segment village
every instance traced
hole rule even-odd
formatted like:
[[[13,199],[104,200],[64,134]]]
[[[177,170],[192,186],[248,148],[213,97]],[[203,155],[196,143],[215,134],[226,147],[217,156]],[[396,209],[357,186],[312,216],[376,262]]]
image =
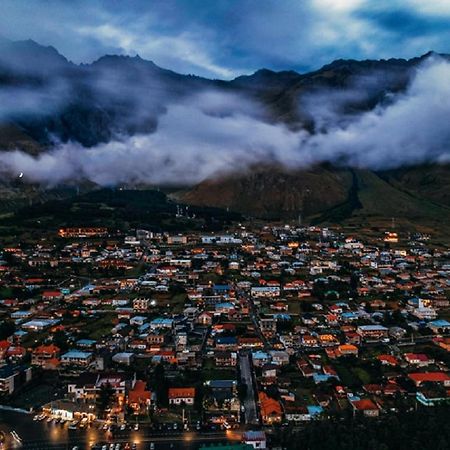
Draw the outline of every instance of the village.
[[[363,416],[375,419],[387,413],[434,407],[450,401],[450,251],[431,245],[429,235],[380,230],[362,236],[356,231],[301,225],[235,224],[223,233],[172,233],[133,229],[125,233],[97,227],[61,228],[50,236],[0,248],[0,402],[2,406],[29,409],[35,420],[76,430],[98,427],[105,436],[128,430],[146,429],[150,434],[221,433],[254,448],[265,448],[277,427],[306,427],[309,423],[339,416]]]

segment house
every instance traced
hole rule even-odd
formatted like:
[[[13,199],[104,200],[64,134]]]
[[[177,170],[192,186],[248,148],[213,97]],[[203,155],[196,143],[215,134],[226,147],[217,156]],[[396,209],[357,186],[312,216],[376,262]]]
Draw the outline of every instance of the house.
[[[415,308],[412,312],[413,315],[422,320],[433,320],[437,318],[437,313],[435,309],[430,307],[424,307],[420,308]]]
[[[86,401],[91,400],[95,400],[103,385],[104,386],[108,386],[113,390],[116,397],[122,401],[124,400],[127,387],[130,384],[125,374],[119,373],[94,373],[86,372],[79,375],[78,378],[68,383],[68,391],[69,397],[75,400],[81,400]]]
[[[289,364],[289,354],[285,351],[270,350],[269,353],[271,357],[272,361],[273,364],[278,365],[285,365]]]
[[[250,445],[255,449],[266,449],[267,447],[267,443],[266,436],[264,431],[247,431],[243,433],[242,440],[245,444]]]
[[[269,354],[263,351],[258,350],[258,351],[252,353],[252,359],[254,366],[260,367],[269,362],[270,358]]]
[[[442,333],[448,333],[450,330],[450,323],[446,320],[441,319],[439,320],[435,320],[429,323],[428,322],[428,326],[435,334]]]
[[[150,327],[152,330],[161,329],[172,329],[173,325],[173,319],[159,317],[161,318],[156,318],[151,321],[150,323]]]
[[[205,311],[204,310],[197,318],[197,323],[203,325],[208,326],[212,325],[213,321],[213,317],[214,317],[212,313]]]
[[[447,373],[443,372],[426,372],[422,373],[411,373],[407,376],[415,383],[416,386],[420,386],[421,384],[426,382],[442,384],[446,387],[450,387],[450,377]]]
[[[0,368],[0,394],[5,394],[9,395],[13,393],[20,387],[32,379],[32,372],[30,367],[24,366],[19,366],[7,365]]]
[[[380,325],[361,325],[357,327],[357,333],[364,339],[368,341],[373,341],[380,340],[384,338],[387,338],[388,334],[388,328]]]
[[[38,319],[36,320],[32,320],[25,323],[21,325],[21,328],[25,330],[34,332],[41,331],[57,323],[59,321],[48,319]]]
[[[47,301],[55,301],[60,300],[64,297],[61,291],[44,291],[42,294],[42,300]]]
[[[238,347],[237,342],[238,342],[236,337],[232,336],[220,336],[216,338],[216,349],[219,350],[225,350],[236,351]]]
[[[78,420],[86,419],[90,422],[96,419],[95,409],[94,411],[89,404],[81,403],[75,403],[70,401],[64,400],[56,400],[48,404],[43,407],[43,411],[49,415],[49,416],[66,420]]]
[[[239,348],[262,348],[263,344],[262,340],[258,337],[250,337],[252,336],[247,337],[243,336],[239,336],[238,339],[238,344]]]
[[[133,410],[136,415],[144,411],[145,412],[151,403],[152,395],[151,391],[147,390],[147,386],[145,381],[136,380],[133,387],[129,390],[128,395],[128,404]]]
[[[111,357],[112,361],[118,364],[122,364],[125,365],[130,366],[134,359],[135,355],[134,353],[128,352],[120,352],[115,354]]]
[[[264,392],[258,392],[258,397],[262,419],[264,424],[269,425],[281,422],[282,418],[282,408],[280,403],[276,400],[270,397]]]
[[[237,354],[236,352],[226,351],[219,351],[214,353],[214,358],[216,366],[223,367],[232,367],[236,366],[237,360]]]
[[[69,365],[87,367],[93,360],[93,355],[91,352],[87,352],[76,350],[71,350],[61,356],[61,363],[64,365]]]
[[[380,412],[380,411],[377,405],[370,399],[362,399],[360,400],[352,401],[351,404],[353,408],[354,415],[357,413],[362,413],[364,416],[369,417],[378,417]]]
[[[435,389],[427,389],[425,390],[421,390],[416,393],[416,398],[418,402],[426,406],[434,406],[446,403],[447,405],[450,401],[450,397],[448,391],[443,390],[443,391]]]
[[[196,392],[195,388],[183,387],[185,388],[169,388],[168,392],[169,404],[172,405],[194,405],[195,394]]]
[[[377,358],[381,363],[382,365],[397,366],[399,363],[398,359],[395,356],[387,354],[381,354],[383,355],[378,355]]]
[[[45,368],[56,368],[59,364],[59,359],[60,349],[55,345],[51,344],[49,345],[43,345],[39,346],[33,350],[31,364]]]
[[[435,362],[426,355],[422,353],[405,353],[404,356],[405,361],[409,364],[418,366],[419,367],[424,367]]]
[[[306,406],[299,406],[291,405],[293,406],[288,405],[290,406],[285,406],[285,419],[289,422],[298,422],[309,421],[311,420],[311,416]]]
[[[148,311],[151,304],[151,299],[147,298],[140,297],[133,300],[133,310],[137,312],[146,312]]]
[[[337,347],[336,352],[337,356],[347,356],[351,355],[358,356],[358,347],[352,344],[342,344]]]

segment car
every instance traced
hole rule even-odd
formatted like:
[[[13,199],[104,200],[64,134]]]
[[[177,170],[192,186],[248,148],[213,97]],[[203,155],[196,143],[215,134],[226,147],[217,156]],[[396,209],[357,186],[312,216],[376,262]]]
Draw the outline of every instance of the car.
[[[107,450],[107,445],[106,444],[102,446],[101,450]]]
[[[151,441],[149,448],[150,450],[154,450],[155,448],[155,444],[152,442]]]
[[[121,444],[120,443],[116,443],[115,448],[115,450],[120,450]]]
[[[177,430],[178,426],[178,424],[176,423],[173,424],[173,429],[176,430]]]
[[[137,431],[139,430],[139,425],[137,422],[134,426],[134,430]]]
[[[112,442],[109,446],[109,450],[114,450],[115,446]]]
[[[77,446],[75,446],[71,449],[74,450],[79,450],[79,447]]]
[[[126,425],[124,422],[122,425],[121,423],[120,430],[122,431],[126,430]]]

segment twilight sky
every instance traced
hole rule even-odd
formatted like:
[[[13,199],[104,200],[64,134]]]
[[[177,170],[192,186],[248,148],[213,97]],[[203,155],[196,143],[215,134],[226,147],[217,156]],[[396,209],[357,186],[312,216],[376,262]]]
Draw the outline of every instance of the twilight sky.
[[[292,69],[302,72],[318,68],[334,59],[343,58],[363,59],[370,58],[411,57],[423,54],[430,50],[450,54],[450,0],[122,0],[0,0],[0,35],[13,40],[33,39],[44,45],[52,45],[68,58],[76,63],[92,61],[106,53],[138,55],[163,67],[180,72],[227,79],[265,67],[277,70]]]

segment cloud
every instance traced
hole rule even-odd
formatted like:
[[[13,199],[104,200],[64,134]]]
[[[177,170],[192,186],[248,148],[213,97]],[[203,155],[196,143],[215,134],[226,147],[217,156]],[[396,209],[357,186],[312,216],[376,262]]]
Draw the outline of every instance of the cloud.
[[[164,67],[181,72],[211,77],[230,78],[238,74],[252,72],[262,67],[279,70],[290,69],[309,71],[337,58],[365,58],[413,57],[431,50],[448,53],[450,38],[450,3],[445,0],[424,1],[420,0],[262,0],[216,1],[192,0],[135,0],[131,2],[104,0],[62,2],[57,0],[47,0],[44,8],[39,0],[3,0],[0,4],[0,26],[3,34],[12,39],[26,39],[30,37],[44,44],[57,47],[74,62],[89,62],[107,53],[138,54]]]
[[[292,131],[283,125],[266,122],[260,107],[249,100],[227,93],[212,91],[174,101],[160,117],[156,132],[120,138],[111,142],[87,149],[76,143],[60,144],[52,150],[35,157],[20,151],[0,153],[0,172],[11,175],[23,172],[25,180],[50,185],[71,181],[90,180],[100,185],[133,184],[183,185],[197,183],[208,178],[232,172],[242,171],[258,164],[276,163],[291,169],[308,167],[323,162],[375,169],[385,169],[428,162],[447,162],[450,154],[450,104],[442,100],[450,97],[450,64],[438,58],[430,58],[419,68],[406,92],[389,95],[389,101],[381,102],[371,111],[349,115],[343,121],[340,107],[362,96],[376,84],[376,79],[357,80],[352,90],[335,92],[339,104],[337,110],[333,110],[321,94],[309,99],[310,115],[320,123],[319,130],[312,134],[304,130]],[[336,103],[332,96],[330,103]]]

